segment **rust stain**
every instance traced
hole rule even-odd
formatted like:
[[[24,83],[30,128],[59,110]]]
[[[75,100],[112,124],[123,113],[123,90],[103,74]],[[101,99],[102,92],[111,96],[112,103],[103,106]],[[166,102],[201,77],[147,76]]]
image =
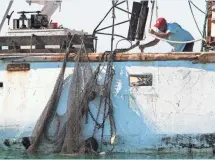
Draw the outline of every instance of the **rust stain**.
[[[209,52],[211,53],[205,52],[178,52],[174,52],[172,53],[116,53],[114,61],[158,61],[179,60],[186,60],[191,61],[195,60],[199,62],[200,63],[214,63],[215,61],[215,52]],[[49,53],[41,53],[37,55],[35,54],[30,55],[27,57],[23,56],[22,62],[33,61],[42,61],[40,62],[49,61],[63,61],[65,54],[66,53],[53,53],[53,55]],[[103,57],[106,61],[106,59],[110,59],[110,55],[105,55],[104,57],[104,53],[88,53],[88,54],[84,59],[84,61],[101,62]],[[68,61],[75,61],[76,59],[76,54],[71,52],[68,58]],[[4,58],[9,58],[8,60],[10,61],[10,56],[4,56]],[[22,58],[21,52],[17,58],[21,59],[20,58],[20,55]],[[16,60],[17,59],[12,60],[15,62]],[[7,59],[4,60],[7,61]]]
[[[28,88],[30,83],[29,74],[31,72],[27,71],[21,71],[11,72],[5,71],[4,82],[4,96],[3,100],[2,111],[0,114],[0,115],[3,119],[8,120],[9,125],[15,125],[20,123],[19,120],[20,116],[22,112],[27,106],[27,96],[28,98],[27,88]],[[2,120],[1,123],[3,122]]]
[[[7,71],[7,75],[22,75],[22,74],[26,75],[30,72],[28,71]]]
[[[215,53],[204,53],[206,54],[201,54],[198,59],[200,59],[198,60],[202,63],[214,63],[215,61]]]

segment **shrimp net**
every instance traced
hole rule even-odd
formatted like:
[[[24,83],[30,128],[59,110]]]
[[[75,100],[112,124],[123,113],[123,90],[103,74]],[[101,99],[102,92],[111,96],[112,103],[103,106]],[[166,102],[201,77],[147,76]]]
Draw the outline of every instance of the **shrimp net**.
[[[65,115],[61,116],[57,114],[57,109],[61,95],[63,87],[65,83],[64,76],[67,62],[69,55],[69,51],[66,52],[63,63],[62,67],[58,76],[52,93],[43,111],[38,120],[32,133],[31,140],[32,141],[30,147],[26,150],[29,152],[44,151],[48,152],[69,154],[84,153],[96,153],[98,146],[91,146],[96,143],[95,134],[96,130],[102,130],[101,139],[102,144],[104,133],[105,121],[109,118],[110,124],[111,141],[115,138],[116,133],[116,129],[113,114],[113,106],[111,100],[111,86],[114,73],[113,66],[113,58],[109,58],[106,62],[99,64],[94,72],[88,59],[88,55],[84,45],[84,41],[82,41],[81,48],[76,55],[74,70],[72,75],[72,79],[69,83],[69,86],[67,102],[67,110]],[[89,115],[92,119],[95,125],[92,137],[85,140],[83,136],[84,124]],[[106,72],[103,84],[101,89],[104,92],[100,95],[96,92],[98,76],[102,65],[106,65]],[[101,96],[100,97],[100,103],[99,103],[97,115],[94,116],[90,110],[89,106],[89,102],[94,100],[96,96]],[[103,56],[109,57],[113,57],[113,54],[104,53]],[[101,122],[98,121],[99,114],[102,113],[103,117]],[[67,47],[69,48],[71,44],[72,38]]]

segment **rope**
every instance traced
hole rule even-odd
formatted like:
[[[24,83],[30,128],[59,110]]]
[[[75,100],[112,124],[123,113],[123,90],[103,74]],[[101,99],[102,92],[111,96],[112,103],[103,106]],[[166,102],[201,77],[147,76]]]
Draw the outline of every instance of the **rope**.
[[[128,0],[126,0],[127,10],[129,13],[129,4]],[[128,12],[128,20],[130,20],[130,17]]]
[[[150,34],[151,36],[162,41],[168,42],[171,43],[181,44],[192,43],[200,41],[205,41],[206,43],[206,39],[201,38],[201,39],[194,40],[188,41],[173,41],[161,38],[152,34]]]
[[[188,1],[188,2],[190,9],[192,15],[197,28],[201,36],[203,37],[203,35],[198,25],[194,14],[189,0]]]
[[[151,14],[151,15],[149,28],[151,28],[153,16],[154,9],[155,3],[155,1],[152,2],[151,0],[152,5]]]
[[[156,19],[158,19],[158,0],[156,0]]]
[[[193,6],[197,9],[204,14],[207,14],[203,11],[190,0],[187,0],[191,3],[192,3]]]
[[[203,29],[203,38],[207,37],[206,36],[206,29],[208,17],[208,12],[207,13],[205,16],[204,24]],[[201,51],[203,51],[205,44],[205,42],[202,42],[201,47]],[[211,9],[211,7],[208,7],[207,2],[206,3],[206,11],[208,11]]]
[[[59,115],[58,117],[56,110],[54,114],[54,115],[49,118],[51,119],[47,122],[49,127],[47,127],[44,131],[44,138],[47,143],[52,144],[56,143],[58,140],[60,131],[59,133],[59,130],[61,125]],[[59,123],[57,127],[55,132],[57,133],[53,136],[53,138],[48,138],[51,136],[47,133],[49,133],[50,126],[52,122],[55,117],[57,118],[57,123]],[[77,34],[74,34],[69,41],[68,45],[66,45],[66,52],[65,57],[63,63],[63,67],[65,71],[67,60],[67,59],[70,53],[69,50],[73,40],[76,35]],[[58,93],[58,97],[60,97],[62,91],[63,83],[63,81],[58,88],[59,91],[57,91]],[[67,38],[68,40],[68,37]]]
[[[124,40],[129,42],[131,46],[130,47],[132,46],[132,42],[126,39],[123,39],[119,40],[116,44],[116,50],[118,47],[118,43]]]
[[[111,96],[111,86],[114,73],[113,66],[113,60],[115,53],[116,52],[106,53],[106,52],[102,55],[107,57],[109,55],[110,57],[106,63],[102,65],[107,66],[106,71],[105,77],[103,85],[103,93],[100,98],[99,106],[96,117],[94,117],[90,111],[89,107],[88,106],[89,113],[95,124],[92,137],[94,137],[97,130],[101,129],[101,145],[102,143],[103,145],[104,136],[105,122],[109,116],[110,124],[111,142],[114,141],[114,140],[116,136],[116,128],[114,119],[113,114],[113,107],[110,96]],[[99,116],[101,112],[101,109],[102,111],[103,110],[103,114],[102,121],[101,123],[98,122]],[[101,74],[100,66],[98,69],[99,69],[97,75],[98,76],[100,71]],[[114,144],[113,147],[111,151],[109,151],[110,154],[113,150],[114,148]],[[102,145],[100,147],[100,151],[102,151]],[[102,107],[103,105],[104,109],[102,109]],[[95,78],[97,79],[99,77]]]

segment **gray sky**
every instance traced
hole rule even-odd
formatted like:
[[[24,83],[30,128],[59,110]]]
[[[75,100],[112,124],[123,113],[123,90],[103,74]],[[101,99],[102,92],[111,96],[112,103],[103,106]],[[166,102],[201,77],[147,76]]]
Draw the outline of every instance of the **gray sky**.
[[[61,11],[57,10],[53,15],[52,20],[57,22],[65,27],[72,29],[79,30],[83,30],[89,33],[92,33],[94,29],[100,21],[104,16],[111,6],[113,0],[63,0]],[[193,35],[195,39],[202,38],[198,31],[195,24],[190,11],[188,3],[188,0],[158,0],[158,16],[163,17],[170,21],[179,23],[183,28],[187,30]],[[28,11],[33,11],[42,9],[42,5],[32,4],[30,7],[25,0],[15,0],[13,5],[11,11],[14,10],[16,12],[25,10]],[[99,36],[98,47],[98,51],[110,50],[110,36]],[[160,42],[156,47],[152,47],[145,50],[145,52],[167,52],[171,50],[171,48],[168,44],[164,42]],[[201,30],[203,29],[204,18],[204,14],[193,8],[196,18]],[[127,23],[120,26],[116,27],[116,33],[121,35],[127,36],[129,24]],[[128,15],[120,11],[116,11],[116,22],[124,21],[128,19]],[[1,0],[0,13],[3,16],[4,13],[8,4],[9,0]],[[206,5],[204,0],[193,0],[194,3],[204,11],[205,11],[205,5]],[[129,42],[124,41],[118,44],[118,48],[122,48],[129,47]],[[104,27],[111,24],[112,20],[110,15],[105,22],[101,27]],[[153,39],[150,35],[146,34],[146,38],[143,42],[142,40],[141,43],[146,43]],[[7,22],[6,22],[0,35],[4,35],[8,28]],[[194,46],[194,51],[199,51],[201,42],[197,42]],[[131,12],[133,0],[129,0],[129,7]],[[148,19],[148,23],[146,27],[146,32],[148,31],[149,25],[149,17]],[[126,5],[125,3],[120,6],[126,10]],[[156,20],[155,14],[154,12],[153,23],[154,24]],[[139,52],[138,47],[132,51],[135,52]],[[15,13],[12,18],[16,18],[19,16]],[[115,43],[120,39],[115,38]],[[109,32],[112,30],[107,30],[103,32]],[[135,0],[138,2],[140,0]],[[149,10],[149,14],[151,13]]]

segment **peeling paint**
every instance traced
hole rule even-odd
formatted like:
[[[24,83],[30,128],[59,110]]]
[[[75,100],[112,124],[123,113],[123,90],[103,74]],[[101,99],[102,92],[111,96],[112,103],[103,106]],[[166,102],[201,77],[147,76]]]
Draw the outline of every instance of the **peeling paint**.
[[[160,61],[151,63],[141,62],[115,62],[114,66],[116,74],[113,80],[112,91],[111,95],[114,107],[114,115],[116,123],[117,133],[117,144],[114,149],[115,152],[129,152],[133,153],[138,152],[142,153],[152,151],[160,152],[189,151],[208,149],[213,150],[215,139],[215,111],[214,109],[215,103],[214,99],[215,87],[214,81],[215,77],[215,69],[214,64],[206,64],[203,69],[200,63],[193,65],[191,61]],[[52,91],[56,79],[60,70],[61,62],[57,63],[45,62],[41,63],[31,62],[31,69],[27,72],[5,72],[6,64],[0,66],[0,82],[4,83],[2,95],[0,95],[0,128],[0,139],[26,137],[30,136],[34,126],[37,120],[45,106]],[[66,72],[66,80],[57,110],[58,115],[64,115],[66,111],[68,84],[72,77],[74,63],[69,63]],[[129,75],[142,75],[150,72],[153,76],[152,81],[152,86],[142,86],[130,87]],[[94,121],[90,117],[84,128],[84,137],[92,136],[94,125]],[[94,116],[98,110],[99,100],[97,96],[89,105]],[[105,134],[106,150],[112,148],[109,144],[110,138],[110,130],[106,129]],[[102,84],[106,67],[99,76],[98,84]],[[97,131],[96,138],[100,137],[102,131]],[[94,70],[98,64],[93,62]]]

